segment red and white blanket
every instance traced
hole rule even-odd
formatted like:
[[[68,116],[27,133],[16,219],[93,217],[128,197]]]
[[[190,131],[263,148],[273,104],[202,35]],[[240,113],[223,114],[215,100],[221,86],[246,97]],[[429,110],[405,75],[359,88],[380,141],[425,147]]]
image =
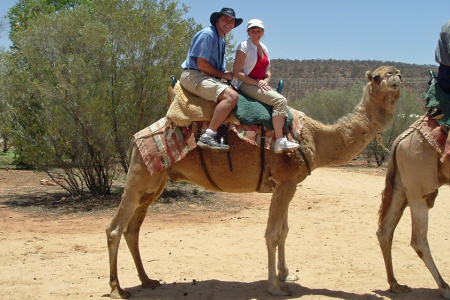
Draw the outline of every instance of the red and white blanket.
[[[160,171],[174,163],[184,158],[188,152],[197,147],[195,137],[195,133],[205,131],[209,123],[208,121],[197,121],[186,127],[178,127],[165,117],[135,134],[134,136],[136,144],[150,173],[153,174]],[[259,125],[246,126],[227,123],[229,134],[234,133],[243,140],[256,146],[260,147],[261,139],[261,130]],[[292,132],[287,132],[287,138],[292,140],[292,134],[299,137],[302,130],[305,116],[304,113],[294,110],[290,110],[294,118],[292,124]],[[264,147],[271,151],[275,142],[274,136],[274,132],[270,130],[265,130],[266,139]]]
[[[444,161],[450,153],[450,145],[447,139],[448,137],[436,120],[432,119],[429,119],[427,115],[425,114],[409,127],[415,129],[419,131],[423,136],[428,143],[441,155],[441,161]]]

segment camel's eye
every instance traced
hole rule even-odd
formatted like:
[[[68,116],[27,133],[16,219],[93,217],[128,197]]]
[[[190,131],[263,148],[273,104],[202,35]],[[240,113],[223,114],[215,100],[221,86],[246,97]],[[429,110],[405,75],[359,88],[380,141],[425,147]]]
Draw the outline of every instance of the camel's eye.
[[[381,76],[380,75],[376,75],[374,76],[373,77],[373,81],[378,82],[376,83],[380,83],[381,79]]]

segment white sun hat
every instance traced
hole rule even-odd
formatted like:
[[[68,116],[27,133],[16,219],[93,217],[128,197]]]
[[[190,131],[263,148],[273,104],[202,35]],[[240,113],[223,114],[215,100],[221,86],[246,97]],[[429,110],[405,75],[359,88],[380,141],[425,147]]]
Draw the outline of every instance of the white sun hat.
[[[247,29],[254,28],[252,27],[257,27],[263,29],[264,29],[264,25],[262,21],[258,19],[253,19],[248,22]]]

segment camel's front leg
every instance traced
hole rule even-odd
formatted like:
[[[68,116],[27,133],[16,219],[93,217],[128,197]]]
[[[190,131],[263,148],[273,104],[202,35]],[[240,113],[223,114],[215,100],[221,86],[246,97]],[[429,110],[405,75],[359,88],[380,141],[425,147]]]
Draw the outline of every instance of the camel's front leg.
[[[299,279],[297,275],[293,273],[291,274],[290,275],[289,270],[286,264],[285,255],[285,240],[286,240],[289,229],[288,224],[288,212],[287,212],[283,221],[282,226],[282,235],[279,241],[278,246],[278,277],[280,281],[295,281]]]
[[[285,240],[287,236],[288,229],[287,218],[289,204],[296,190],[296,182],[284,182],[281,184],[278,183],[273,193],[269,210],[269,216],[265,235],[268,252],[268,269],[269,293],[276,295],[292,295],[291,290],[286,286],[281,286],[280,280],[290,280],[288,268],[285,262]],[[279,254],[279,262],[278,267],[280,272],[277,276],[276,252],[278,246]]]

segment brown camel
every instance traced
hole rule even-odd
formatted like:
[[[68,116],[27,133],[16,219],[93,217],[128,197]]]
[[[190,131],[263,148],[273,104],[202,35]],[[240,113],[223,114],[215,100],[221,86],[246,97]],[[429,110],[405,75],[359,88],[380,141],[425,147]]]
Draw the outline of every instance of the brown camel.
[[[382,194],[382,202],[379,213],[379,226],[377,235],[384,259],[390,290],[396,293],[404,293],[412,291],[407,285],[399,285],[394,275],[392,261],[392,244],[394,231],[400,220],[406,207],[410,207],[412,226],[411,246],[429,269],[445,298],[450,298],[450,287],[442,278],[432,258],[427,238],[429,210],[433,207],[440,186],[449,184],[450,163],[448,158],[442,162],[440,153],[427,140],[419,130],[411,128],[397,138],[392,147],[391,156],[386,174],[385,188]]]
[[[226,154],[205,150],[204,155],[210,174],[214,181],[223,191],[237,193],[259,192],[272,194],[265,236],[268,253],[268,271],[269,293],[276,295],[291,295],[289,287],[282,285],[279,281],[290,281],[299,279],[295,274],[290,274],[285,259],[285,242],[288,232],[288,206],[296,191],[297,185],[307,177],[308,171],[305,161],[297,149],[294,153],[276,154],[270,150],[265,150],[265,164],[262,183],[257,191],[261,167],[260,149],[231,133],[228,142],[230,146],[230,153],[233,160],[233,171],[230,171]],[[312,170],[331,165],[341,165],[347,163],[362,151],[377,133],[386,129],[394,118],[394,108],[400,94],[401,74],[395,67],[382,66],[373,72],[366,72],[368,82],[364,89],[362,99],[353,112],[333,125],[326,125],[306,117],[301,135],[297,137],[300,141],[306,158]],[[150,175],[136,146],[133,146],[124,192],[118,210],[106,230],[110,264],[110,274],[111,298],[127,298],[131,294],[120,287],[117,271],[117,257],[120,240],[123,233],[133,258],[143,287],[154,287],[160,285],[159,281],[150,279],[144,270],[138,247],[139,230],[144,219],[149,205],[156,201],[164,189],[168,178],[172,181],[188,181],[213,191],[218,191],[210,182],[203,171],[200,161],[198,148],[191,151],[183,159],[160,172]],[[275,262],[278,249],[278,264]]]

